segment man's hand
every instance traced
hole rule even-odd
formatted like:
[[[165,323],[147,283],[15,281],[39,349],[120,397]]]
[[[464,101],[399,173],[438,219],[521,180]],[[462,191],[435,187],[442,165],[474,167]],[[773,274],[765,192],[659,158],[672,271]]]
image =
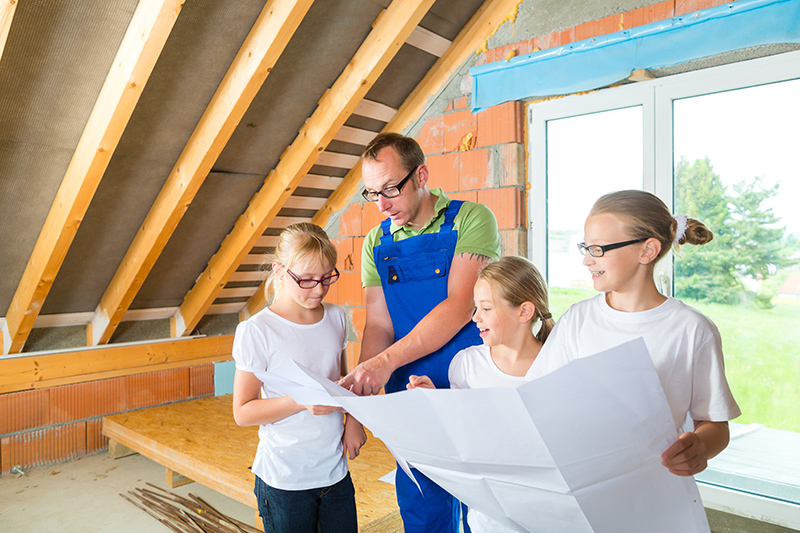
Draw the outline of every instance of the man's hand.
[[[361,363],[346,376],[337,383],[343,387],[350,390],[358,395],[363,396],[378,394],[381,389],[388,381],[392,373],[395,369],[391,367],[387,361],[387,357],[382,353]]]
[[[414,388],[419,388],[436,389],[431,379],[427,376],[422,376],[410,375],[409,378],[409,382],[406,387],[409,391]]]
[[[669,469],[671,473],[681,476],[690,476],[705,470],[709,456],[705,443],[693,432],[686,432],[679,436],[678,440],[662,453],[662,464]]]

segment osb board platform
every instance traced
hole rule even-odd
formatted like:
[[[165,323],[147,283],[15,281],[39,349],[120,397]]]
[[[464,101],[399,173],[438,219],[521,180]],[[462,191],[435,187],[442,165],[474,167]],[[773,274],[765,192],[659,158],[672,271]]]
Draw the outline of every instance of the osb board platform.
[[[253,492],[254,476],[249,469],[252,463],[258,442],[257,427],[238,427],[232,418],[232,395],[226,395],[195,400],[104,417],[103,422],[103,435],[193,480],[251,507],[256,508]],[[368,434],[368,439],[358,458],[350,462],[350,472],[355,486],[359,527],[363,533],[403,531],[395,496],[394,487],[378,480],[395,467],[395,461],[381,441]]]

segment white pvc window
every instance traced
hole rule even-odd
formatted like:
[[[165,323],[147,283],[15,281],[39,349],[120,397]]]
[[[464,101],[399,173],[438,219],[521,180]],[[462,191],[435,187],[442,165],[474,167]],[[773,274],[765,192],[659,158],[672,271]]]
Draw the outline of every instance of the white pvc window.
[[[800,240],[800,173],[796,155],[800,142],[800,51],[529,105],[529,167],[531,179],[529,249],[531,258],[545,274],[551,287],[551,307],[558,316],[572,303],[595,294],[574,243],[582,240],[582,226],[592,202],[603,193],[626,188],[641,188],[655,193],[671,207],[690,207],[688,215],[706,219],[718,236],[713,245],[697,248],[708,255],[685,253],[662,260],[656,273],[659,289],[686,301],[712,318],[720,329],[726,356],[726,373],[744,414],[732,426],[732,444],[698,477],[706,506],[796,528],[800,527],[800,389],[797,385],[800,368],[800,294],[795,296],[783,283],[800,269],[791,259],[800,259],[794,247]],[[693,274],[718,268],[703,279]]]

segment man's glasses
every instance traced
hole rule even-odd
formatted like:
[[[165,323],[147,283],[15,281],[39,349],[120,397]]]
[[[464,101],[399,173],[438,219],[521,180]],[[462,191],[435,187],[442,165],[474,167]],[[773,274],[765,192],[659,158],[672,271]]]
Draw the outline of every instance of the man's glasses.
[[[313,279],[300,279],[288,269],[286,271],[298,285],[302,289],[314,289],[318,284],[322,283],[323,286],[329,286],[337,281],[340,275],[338,269],[334,268],[334,273],[319,280]]]
[[[402,188],[408,180],[412,177],[414,173],[419,167],[419,165],[413,169],[396,185],[387,187],[380,191],[371,191],[366,189],[362,190],[362,197],[366,200],[372,202],[376,202],[380,196],[384,196],[386,198],[393,198],[399,196]]]
[[[587,245],[583,242],[577,245],[579,250],[582,255],[586,255],[587,251],[592,257],[601,257],[608,251],[634,244],[646,241],[648,238],[642,238],[640,239],[632,240],[604,245]]]

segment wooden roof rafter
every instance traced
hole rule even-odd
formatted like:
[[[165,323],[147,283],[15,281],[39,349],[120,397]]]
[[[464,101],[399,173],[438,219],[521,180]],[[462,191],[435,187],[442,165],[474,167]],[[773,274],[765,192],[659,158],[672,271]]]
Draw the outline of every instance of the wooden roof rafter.
[[[184,300],[178,311],[171,321],[172,336],[184,336],[192,331],[238,266],[277,215],[292,193],[389,63],[417,26],[432,4],[434,0],[394,0],[379,16],[369,34],[338,79],[320,100],[318,107],[304,125],[293,142],[283,154],[279,163],[268,176],[262,189],[254,196],[245,212],[239,219]]]
[[[87,344],[96,345],[108,342],[145,280],[191,202],[264,82],[313,2],[313,0],[270,0],[266,4],[174,166],[168,178],[96,309],[93,320],[87,327]]]
[[[87,122],[6,314],[3,339],[3,353],[18,353],[22,350],[97,188],[176,20],[184,0],[161,0],[139,3],[133,16]],[[7,18],[9,12],[3,11],[3,16]]]

